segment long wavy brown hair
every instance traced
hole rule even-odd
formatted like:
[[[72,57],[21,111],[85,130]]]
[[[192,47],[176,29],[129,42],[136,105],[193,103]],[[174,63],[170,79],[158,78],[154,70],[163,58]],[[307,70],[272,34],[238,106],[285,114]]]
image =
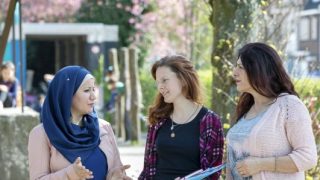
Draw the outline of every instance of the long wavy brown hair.
[[[197,73],[192,63],[187,59],[183,56],[179,55],[172,55],[170,56],[166,56],[155,62],[152,67],[151,72],[155,81],[156,79],[156,72],[159,67],[168,67],[171,71],[175,73],[182,84],[182,92],[185,97],[190,100],[198,103],[202,103],[202,89],[199,82],[199,78]],[[148,120],[151,125],[155,124],[162,118],[168,117],[173,111],[173,103],[165,103],[163,96],[158,92],[155,99],[154,103],[149,108]]]
[[[283,66],[282,61],[276,50],[266,44],[256,42],[258,43],[251,43],[247,44],[240,49],[238,53],[238,59],[240,58],[244,68],[247,74],[249,82],[255,91],[264,96],[270,98],[276,98],[282,93],[286,93],[295,95],[299,96],[298,95],[294,88],[293,84],[285,70]],[[245,114],[249,111],[254,102],[253,96],[250,94],[245,92],[240,95],[238,104],[236,108],[236,122]]]

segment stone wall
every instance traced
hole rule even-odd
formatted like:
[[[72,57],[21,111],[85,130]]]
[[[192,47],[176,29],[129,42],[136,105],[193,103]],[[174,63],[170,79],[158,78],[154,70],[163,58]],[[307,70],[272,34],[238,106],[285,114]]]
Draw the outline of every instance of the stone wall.
[[[39,123],[39,114],[31,109],[26,107],[24,113],[21,112],[21,108],[12,108],[0,109],[0,180],[25,180],[29,179],[28,164],[28,153],[27,148],[28,140],[28,136],[31,129]]]

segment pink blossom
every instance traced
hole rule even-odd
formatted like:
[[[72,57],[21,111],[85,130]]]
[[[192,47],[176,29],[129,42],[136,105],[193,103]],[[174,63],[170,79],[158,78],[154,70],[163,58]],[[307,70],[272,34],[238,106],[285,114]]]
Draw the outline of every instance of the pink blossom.
[[[139,0],[132,0],[133,5],[134,4],[138,4],[139,2]]]
[[[69,21],[68,19],[79,9],[83,0],[23,0],[22,5],[23,21],[28,22],[34,22],[43,21],[47,22],[58,21]],[[4,2],[1,4],[0,2],[0,6],[4,5],[5,12],[4,13],[8,12],[7,11],[9,0],[0,0]]]
[[[136,4],[132,7],[131,12],[133,15],[137,15],[141,14],[142,10],[142,8],[137,4]]]
[[[135,26],[135,28],[139,30],[140,29],[142,29],[142,24],[140,23],[136,23]]]
[[[116,5],[116,6],[118,9],[122,9],[123,7],[123,5],[122,4],[118,2]]]
[[[136,22],[134,18],[130,18],[128,22],[131,24],[134,24]]]
[[[130,6],[126,6],[125,9],[126,11],[130,12],[131,11],[131,7]]]

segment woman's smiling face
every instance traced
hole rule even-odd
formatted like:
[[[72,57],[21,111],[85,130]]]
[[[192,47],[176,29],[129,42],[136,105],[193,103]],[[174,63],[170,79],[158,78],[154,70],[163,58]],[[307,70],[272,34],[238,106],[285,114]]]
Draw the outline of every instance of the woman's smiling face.
[[[168,67],[164,66],[160,67],[156,70],[156,78],[157,88],[164,98],[164,101],[167,103],[172,103],[178,98],[181,96],[183,96],[182,91],[182,86],[181,82],[178,78],[176,74]]]

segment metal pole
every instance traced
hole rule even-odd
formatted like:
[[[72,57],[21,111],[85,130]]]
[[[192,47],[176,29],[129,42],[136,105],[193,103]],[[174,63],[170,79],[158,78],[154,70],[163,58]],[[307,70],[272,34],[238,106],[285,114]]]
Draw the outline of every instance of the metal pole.
[[[23,55],[22,34],[22,15],[21,0],[17,0],[18,3],[19,1],[19,37],[19,48],[20,54],[19,52],[20,58],[20,73],[21,89],[21,106],[22,114],[24,111],[24,107],[25,103],[24,98],[24,81],[23,76],[24,68]]]
[[[16,57],[16,45],[15,41],[16,43],[15,28],[15,17],[13,14],[12,23],[12,41],[11,39],[12,43],[12,60],[16,67],[17,64]]]

